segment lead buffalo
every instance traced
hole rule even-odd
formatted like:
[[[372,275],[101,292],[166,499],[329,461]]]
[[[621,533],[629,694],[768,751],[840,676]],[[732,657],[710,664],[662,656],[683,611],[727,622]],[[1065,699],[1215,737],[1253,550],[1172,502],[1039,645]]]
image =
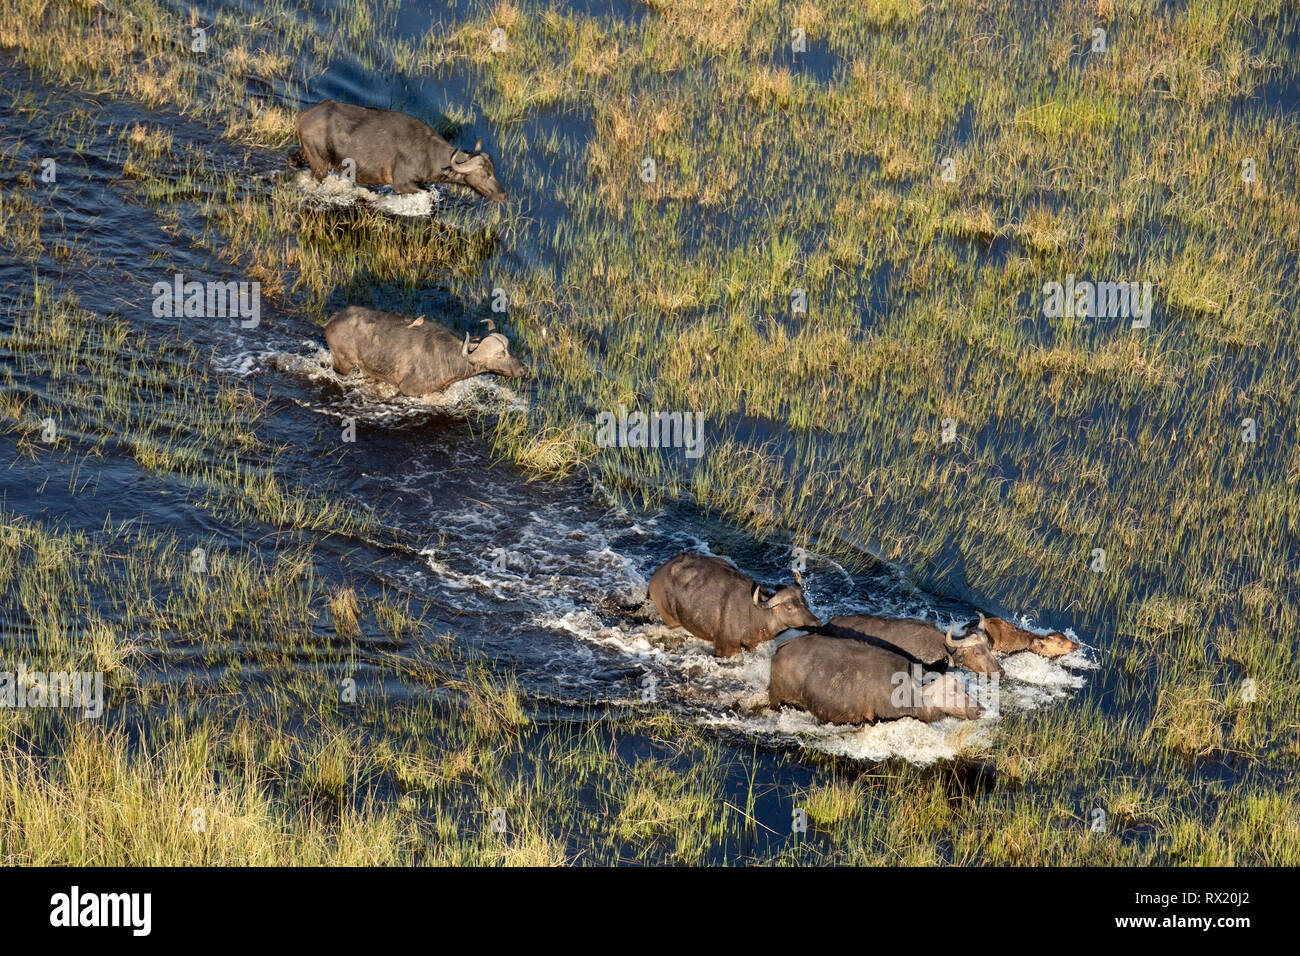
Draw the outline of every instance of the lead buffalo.
[[[357,185],[391,185],[398,194],[410,194],[433,182],[465,185],[487,198],[502,202],[507,194],[497,179],[491,157],[480,151],[481,139],[472,152],[451,146],[422,121],[397,111],[360,107],[327,99],[303,112],[296,123],[299,148],[289,158],[294,166],[310,166],[314,179],[321,183],[332,168],[342,168],[350,159]]]
[[[649,583],[649,595],[666,624],[671,627],[683,627],[696,637],[712,642],[716,657],[731,657],[743,650],[750,650],[791,628],[816,628],[821,622],[805,605],[800,576],[795,572],[796,584],[783,586],[769,593],[723,558],[684,553],[671,558],[655,572]]]
[[[857,724],[908,716],[928,723],[948,716],[971,719],[981,716],[981,708],[956,674],[932,674],[923,679],[919,668],[912,659],[887,648],[858,639],[815,633],[796,637],[779,646],[772,659],[769,686],[769,705],[775,710],[787,704],[803,709],[822,721],[839,724]]]
[[[995,653],[1006,654],[1027,650],[1044,657],[1055,658],[1077,650],[1080,645],[1062,633],[1055,631],[1042,635],[1026,630],[999,618],[988,618],[979,611],[979,621],[973,624],[980,630],[988,634]]]
[[[821,632],[830,636],[862,640],[904,655],[930,670],[945,670],[950,666],[961,667],[978,673],[1002,675],[1003,671],[993,655],[990,637],[980,627],[962,638],[953,638],[951,626],[946,634],[927,622],[919,619],[896,619],[865,615],[841,615],[831,619],[821,628]]]
[[[438,324],[394,313],[350,305],[334,315],[324,329],[335,372],[346,375],[358,367],[369,376],[397,386],[404,395],[417,396],[442,391],[454,382],[482,374],[491,373],[513,378],[523,376],[527,371],[524,365],[510,354],[506,337],[494,331],[481,339],[472,339],[467,332],[463,340],[454,332]]]

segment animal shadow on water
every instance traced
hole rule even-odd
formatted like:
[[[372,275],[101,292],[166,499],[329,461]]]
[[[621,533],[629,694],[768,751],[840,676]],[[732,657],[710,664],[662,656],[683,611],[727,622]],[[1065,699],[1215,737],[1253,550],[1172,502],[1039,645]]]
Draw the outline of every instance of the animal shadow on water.
[[[978,798],[991,794],[999,783],[1006,785],[1007,781],[1000,776],[992,763],[966,754],[958,754],[948,761],[937,761],[921,768],[911,767],[919,774],[921,783],[929,784],[936,780],[941,781],[947,803],[955,810],[965,801]],[[869,785],[878,780],[882,772],[910,765],[902,757],[896,756],[880,761],[864,762],[860,758],[810,749],[800,749],[800,760],[809,766],[848,780],[860,778]],[[780,746],[774,746],[772,750],[780,750]]]
[[[481,264],[497,252],[499,239],[496,230],[487,225],[462,228],[433,217],[390,216],[361,205],[325,207],[304,207],[298,241],[315,253],[332,256],[354,256],[367,261],[380,252],[396,251],[402,260],[419,267],[432,277],[442,272],[470,275],[476,273]],[[392,279],[367,272],[357,274],[349,288],[353,297],[351,304],[357,304],[361,295],[375,284],[392,285]]]

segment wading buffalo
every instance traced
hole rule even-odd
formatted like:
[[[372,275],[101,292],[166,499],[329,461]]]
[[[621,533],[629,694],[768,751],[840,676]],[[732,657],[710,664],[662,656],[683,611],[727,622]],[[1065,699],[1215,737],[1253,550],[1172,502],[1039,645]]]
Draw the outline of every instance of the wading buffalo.
[[[467,332],[463,340],[449,329],[424,319],[350,305],[334,315],[324,329],[335,372],[346,375],[357,367],[370,376],[397,386],[404,395],[417,396],[442,391],[454,382],[487,373],[513,378],[526,374],[526,366],[509,354],[507,338],[496,331],[473,341]]]
[[[772,659],[769,688],[769,704],[774,710],[788,704],[807,711],[820,720],[838,724],[857,724],[909,716],[927,723],[948,716],[974,720],[983,711],[956,674],[932,674],[923,679],[919,668],[911,658],[876,644],[857,639],[814,633],[792,638],[777,649]]]
[[[962,638],[953,638],[951,627],[946,634],[927,622],[917,619],[894,619],[863,615],[844,615],[831,618],[819,631],[829,636],[861,640],[902,654],[931,670],[943,670],[950,666],[964,668],[978,673],[1002,675],[1002,669],[993,656],[990,638],[980,628]]]
[[[1060,632],[1051,632],[1046,635],[1041,635],[1016,626],[1000,618],[988,618],[979,612],[979,621],[971,623],[989,635],[993,651],[1000,654],[1007,654],[1027,650],[1048,658],[1060,657],[1077,649],[1080,645]]]
[[[665,623],[671,627],[683,627],[696,637],[713,642],[715,656],[731,657],[743,650],[750,650],[791,628],[816,628],[821,622],[805,605],[800,574],[795,573],[796,584],[783,586],[769,593],[723,558],[684,553],[671,558],[655,572],[649,583],[649,594]]]
[[[309,166],[316,181],[321,183],[332,168],[342,168],[348,159],[354,163],[355,182],[360,185],[390,184],[398,194],[411,194],[431,183],[452,183],[466,186],[488,198],[502,202],[507,194],[497,179],[491,157],[480,151],[481,139],[472,152],[455,148],[440,137],[426,123],[397,111],[367,108],[326,100],[304,111],[297,120],[298,149],[289,156],[292,166]]]

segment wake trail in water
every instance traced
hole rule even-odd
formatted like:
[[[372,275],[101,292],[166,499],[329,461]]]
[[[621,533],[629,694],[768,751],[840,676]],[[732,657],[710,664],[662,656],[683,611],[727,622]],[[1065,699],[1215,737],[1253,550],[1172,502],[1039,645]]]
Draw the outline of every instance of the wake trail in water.
[[[676,525],[671,511],[636,519],[622,508],[576,504],[564,509],[531,510],[522,516],[484,508],[437,514],[440,543],[423,551],[426,573],[439,588],[454,592],[465,610],[500,627],[509,620],[516,646],[550,633],[554,650],[537,692],[546,695],[552,679],[582,700],[666,708],[721,732],[871,761],[899,757],[921,765],[989,744],[999,718],[965,721],[952,718],[929,724],[908,718],[859,727],[824,724],[804,712],[787,708],[775,713],[767,707],[767,686],[776,640],[729,659],[715,658],[710,644],[662,623],[647,599],[648,577],[663,560],[682,549],[710,553],[709,542]],[[955,620],[891,574],[872,581],[871,601],[860,598],[864,583],[830,560],[814,559],[806,575],[810,608],[822,618],[857,610],[920,617],[945,626]],[[1007,674],[1000,685],[1000,712],[1034,709],[1074,693],[1086,683],[1083,673],[1098,666],[1090,649],[1085,647],[1054,661],[1025,652],[1002,659]],[[780,578],[781,568],[744,568],[762,581]],[[583,646],[602,652],[598,659],[576,651]],[[602,672],[593,674],[594,660],[605,661]]]

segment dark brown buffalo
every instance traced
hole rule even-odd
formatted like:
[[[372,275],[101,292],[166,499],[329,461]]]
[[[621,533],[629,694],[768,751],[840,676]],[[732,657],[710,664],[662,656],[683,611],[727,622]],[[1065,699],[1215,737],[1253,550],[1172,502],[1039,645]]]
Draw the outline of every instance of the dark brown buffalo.
[[[456,381],[487,373],[513,378],[526,374],[526,367],[510,354],[506,337],[496,331],[480,339],[472,339],[466,332],[463,340],[453,331],[424,319],[351,305],[334,315],[324,329],[335,372],[346,375],[358,367],[369,376],[396,385],[403,394],[414,396],[440,392]]]
[[[831,619],[820,629],[823,634],[867,641],[908,656],[928,669],[945,669],[950,666],[961,667],[978,673],[1002,675],[1003,671],[993,655],[989,637],[977,627],[972,634],[954,639],[951,627],[946,634],[926,621],[917,619],[896,619],[865,615],[841,615]]]
[[[772,658],[769,688],[769,705],[776,710],[787,704],[803,709],[822,721],[839,724],[857,724],[909,717],[928,723],[949,716],[970,720],[981,716],[982,710],[956,674],[922,675],[920,667],[908,656],[864,640],[816,633],[794,637],[780,646]]]
[[[993,651],[1000,654],[1007,654],[1027,650],[1048,658],[1060,657],[1077,649],[1080,645],[1060,632],[1051,632],[1046,635],[1041,635],[1016,626],[1000,618],[989,618],[980,613],[978,622],[972,623],[990,636]]]
[[[791,628],[815,628],[821,621],[806,607],[799,575],[795,572],[796,584],[783,586],[769,593],[723,558],[684,553],[671,558],[655,572],[649,583],[649,595],[666,624],[671,627],[683,627],[698,638],[712,642],[716,657],[731,657],[743,650],[751,650]]]
[[[297,120],[298,149],[289,158],[294,166],[309,166],[317,183],[323,181],[331,169],[343,168],[347,159],[354,163],[355,182],[360,185],[391,185],[398,194],[411,194],[432,183],[452,183],[466,186],[488,198],[502,202],[507,194],[497,179],[491,157],[480,151],[481,139],[472,152],[453,147],[420,120],[396,111],[362,107],[326,100],[304,111]]]

